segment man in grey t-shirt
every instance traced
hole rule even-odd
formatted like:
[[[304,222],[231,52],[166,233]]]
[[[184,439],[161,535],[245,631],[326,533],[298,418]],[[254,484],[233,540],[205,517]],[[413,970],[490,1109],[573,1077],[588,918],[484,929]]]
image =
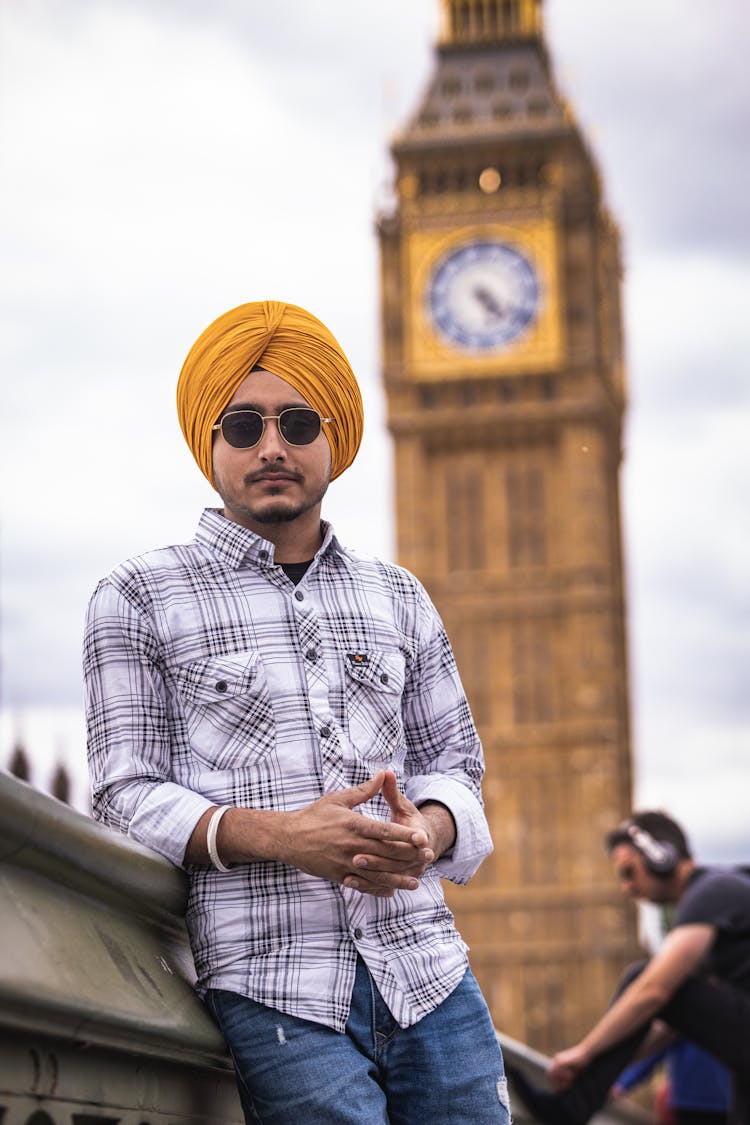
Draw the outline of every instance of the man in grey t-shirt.
[[[694,861],[683,828],[663,812],[638,812],[607,835],[606,844],[623,891],[636,899],[675,907],[674,924],[658,953],[648,961],[627,971],[611,1007],[579,1043],[556,1054],[547,1072],[555,1094],[532,1087],[521,1074],[514,1075],[516,1091],[537,1121],[551,1125],[584,1125],[602,1105],[619,1073],[640,1048],[649,1053],[674,1030],[722,1060],[732,1072],[734,1085],[733,1123],[750,1123],[750,875],[744,871],[700,867]]]

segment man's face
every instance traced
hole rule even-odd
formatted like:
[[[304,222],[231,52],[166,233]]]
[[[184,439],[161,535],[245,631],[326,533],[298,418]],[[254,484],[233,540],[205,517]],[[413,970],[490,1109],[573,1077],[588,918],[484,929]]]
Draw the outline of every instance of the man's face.
[[[220,431],[214,432],[213,469],[215,486],[223,500],[226,517],[273,541],[272,526],[302,520],[305,527],[319,523],[321,503],[330,481],[331,465],[330,447],[323,432],[308,446],[290,446],[280,435],[277,421],[267,420],[260,442],[248,449],[236,449],[225,441]],[[278,415],[286,408],[309,405],[300,393],[285,381],[265,370],[250,372],[242,382],[222,414],[242,408],[253,409],[265,416]]]
[[[635,899],[640,899],[654,903],[662,903],[671,901],[671,893],[670,880],[658,877],[649,871],[641,853],[629,845],[624,843],[618,845],[612,850],[611,857],[616,877],[624,893]]]

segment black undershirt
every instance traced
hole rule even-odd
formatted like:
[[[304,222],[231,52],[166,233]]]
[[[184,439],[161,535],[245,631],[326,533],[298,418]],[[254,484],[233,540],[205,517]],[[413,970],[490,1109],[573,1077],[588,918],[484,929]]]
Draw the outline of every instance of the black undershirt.
[[[287,563],[278,563],[285,573],[296,586],[299,583],[310,566],[313,560],[311,559],[303,562]]]

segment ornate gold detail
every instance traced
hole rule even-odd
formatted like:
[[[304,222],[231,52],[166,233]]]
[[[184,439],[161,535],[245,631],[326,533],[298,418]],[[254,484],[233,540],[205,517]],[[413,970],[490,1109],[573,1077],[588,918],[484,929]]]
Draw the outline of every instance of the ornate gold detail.
[[[445,44],[494,43],[528,37],[540,37],[542,33],[542,0],[442,0],[442,23],[441,42]]]

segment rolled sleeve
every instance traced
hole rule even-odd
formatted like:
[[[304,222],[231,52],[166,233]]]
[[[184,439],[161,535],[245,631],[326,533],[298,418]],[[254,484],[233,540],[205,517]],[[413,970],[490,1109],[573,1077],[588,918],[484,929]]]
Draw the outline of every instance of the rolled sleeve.
[[[409,778],[405,787],[406,796],[417,806],[432,801],[441,803],[449,809],[456,825],[456,837],[453,847],[436,861],[435,868],[438,874],[457,884],[465,884],[470,880],[486,856],[492,852],[493,845],[483,808],[473,793],[461,782],[453,778],[437,775],[429,775]]]
[[[213,802],[172,780],[170,722],[166,690],[160,670],[160,652],[144,610],[106,580],[99,585],[89,605],[84,640],[84,681],[93,813],[96,818],[160,853],[178,866],[183,864],[185,848],[198,820]]]
[[[483,752],[460,679],[451,645],[436,609],[423,587],[419,586],[419,647],[415,656],[405,694],[404,714],[407,746],[405,793],[416,806],[432,800],[442,803],[450,810],[456,825],[456,839],[451,850],[440,857],[435,866],[439,874],[457,883],[467,883],[493,847],[482,801],[481,782],[484,772]]]
[[[158,851],[177,866],[183,865],[185,849],[192,833],[201,816],[216,803],[171,781],[151,787],[144,797],[142,790],[135,813],[130,821],[128,833],[132,838]]]

